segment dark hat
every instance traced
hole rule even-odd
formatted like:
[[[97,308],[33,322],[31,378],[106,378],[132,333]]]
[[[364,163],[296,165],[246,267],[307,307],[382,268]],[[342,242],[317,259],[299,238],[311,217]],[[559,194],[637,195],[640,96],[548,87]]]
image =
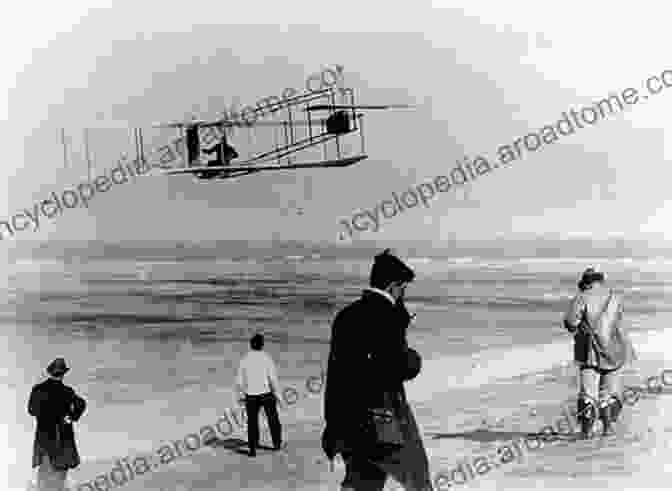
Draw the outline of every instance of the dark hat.
[[[259,350],[263,349],[264,343],[264,336],[259,333],[255,333],[250,340],[250,344],[251,348],[255,350]]]
[[[382,253],[375,256],[370,275],[370,285],[376,287],[385,287],[393,282],[412,282],[416,274],[411,269],[398,258],[392,254],[391,249],[385,249]]]
[[[595,270],[592,266],[584,271],[580,280],[578,283],[578,288],[581,290],[585,290],[588,286],[594,282],[600,282],[604,281],[604,274]]]
[[[65,360],[62,358],[56,358],[47,366],[46,370],[49,375],[56,376],[64,375],[70,368],[66,364]]]

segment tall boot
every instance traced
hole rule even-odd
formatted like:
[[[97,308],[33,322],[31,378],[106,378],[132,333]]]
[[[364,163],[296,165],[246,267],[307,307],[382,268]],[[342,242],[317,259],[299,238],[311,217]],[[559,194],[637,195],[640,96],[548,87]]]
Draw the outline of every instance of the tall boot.
[[[622,408],[622,404],[620,400],[617,396],[612,396],[609,400],[605,407],[601,408],[600,413],[600,417],[603,422],[603,435],[607,436],[614,434],[615,431],[613,425],[617,420]]]
[[[612,399],[611,412],[611,416],[612,422],[616,422],[622,410],[623,406],[623,405],[619,397],[613,395]]]
[[[608,436],[614,434],[614,430],[612,424],[613,420],[612,413],[612,409],[613,409],[611,404],[607,404],[600,407],[599,416],[603,424],[603,436]]]
[[[580,422],[582,438],[587,439],[592,438],[592,431],[596,417],[596,409],[592,401],[580,396],[577,402],[577,420]]]

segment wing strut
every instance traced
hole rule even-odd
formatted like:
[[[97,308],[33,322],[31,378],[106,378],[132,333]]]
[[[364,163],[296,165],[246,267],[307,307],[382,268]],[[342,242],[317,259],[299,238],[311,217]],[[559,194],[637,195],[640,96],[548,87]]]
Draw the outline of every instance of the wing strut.
[[[66,141],[65,132],[64,128],[61,128],[61,141],[63,146],[63,150],[64,168],[68,168],[67,144]]]

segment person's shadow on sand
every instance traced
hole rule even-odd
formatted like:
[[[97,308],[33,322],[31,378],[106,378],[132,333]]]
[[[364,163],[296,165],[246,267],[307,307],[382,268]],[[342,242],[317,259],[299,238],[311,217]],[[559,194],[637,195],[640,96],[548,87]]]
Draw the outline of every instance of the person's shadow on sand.
[[[469,440],[481,443],[491,443],[499,441],[508,441],[520,439],[530,439],[535,438],[546,441],[553,440],[563,440],[575,438],[575,435],[555,432],[551,433],[532,433],[518,432],[496,431],[480,428],[469,432],[453,433],[427,433],[433,440],[448,439],[462,439]]]
[[[466,432],[454,433],[431,433],[427,434],[434,440],[445,439],[461,439],[470,440],[482,443],[488,443],[505,440],[506,441],[527,437],[529,433],[517,432],[496,431],[480,428],[478,429]]]
[[[239,438],[231,438],[223,439],[213,438],[204,444],[214,448],[222,448],[233,451],[235,453],[243,455],[249,455],[248,442]],[[264,450],[273,450],[273,447],[262,445],[258,445],[257,449]]]

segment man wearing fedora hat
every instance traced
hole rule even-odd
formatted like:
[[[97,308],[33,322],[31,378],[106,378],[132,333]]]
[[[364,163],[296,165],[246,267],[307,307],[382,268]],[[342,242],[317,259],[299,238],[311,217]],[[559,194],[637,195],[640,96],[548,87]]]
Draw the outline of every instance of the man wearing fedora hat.
[[[404,306],[405,287],[414,279],[415,273],[388,249],[375,257],[369,280],[370,287],[365,289],[361,297],[338,313],[333,323],[327,372],[324,406],[326,425],[322,437],[322,448],[331,462],[338,453],[343,457],[346,473],[341,489],[356,491],[382,491],[388,476],[392,476],[409,491],[424,491],[432,489],[427,455],[412,411],[407,401],[403,383],[417,376],[421,368],[421,359],[417,352],[407,346],[406,331],[412,318]]]
[[[63,358],[56,358],[45,368],[49,378],[33,387],[30,396],[28,406],[28,413],[37,419],[37,424],[33,450],[32,468],[39,466],[37,480],[39,490],[50,490],[60,491],[64,490],[67,471],[78,466],[80,461],[75,441],[72,423],[79,420],[86,407],[85,400],[78,396],[72,388],[63,384],[63,376],[70,370]]]
[[[583,274],[578,284],[579,292],[572,301],[564,320],[565,329],[574,334],[574,358],[579,368],[580,389],[577,404],[577,418],[581,423],[581,430],[584,438],[590,437],[595,419],[599,416],[603,426],[603,434],[608,435],[613,433],[612,425],[617,419],[622,408],[621,393],[621,380],[622,368],[636,357],[635,351],[622,323],[623,315],[623,303],[622,298],[604,285],[604,274],[589,267]]]

